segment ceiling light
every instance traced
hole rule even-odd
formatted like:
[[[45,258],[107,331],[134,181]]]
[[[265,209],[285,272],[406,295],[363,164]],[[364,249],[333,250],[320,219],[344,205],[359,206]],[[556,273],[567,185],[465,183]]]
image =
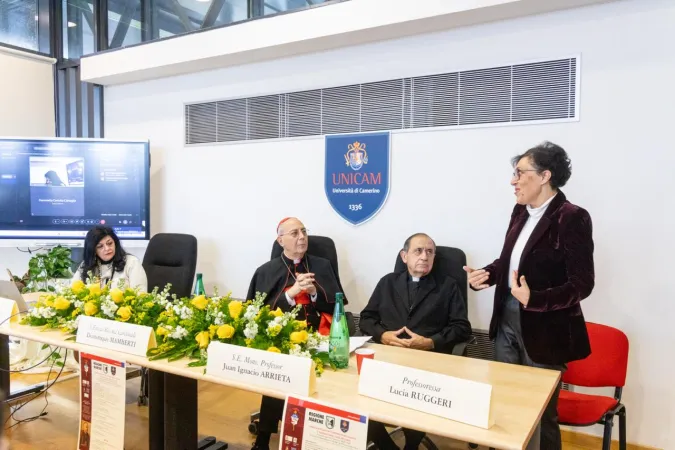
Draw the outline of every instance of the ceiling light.
[[[35,20],[38,21],[39,20],[39,16],[37,15],[35,15]]]
[[[68,27],[70,28],[78,26],[75,24],[77,23],[71,22],[69,21],[67,24]]]

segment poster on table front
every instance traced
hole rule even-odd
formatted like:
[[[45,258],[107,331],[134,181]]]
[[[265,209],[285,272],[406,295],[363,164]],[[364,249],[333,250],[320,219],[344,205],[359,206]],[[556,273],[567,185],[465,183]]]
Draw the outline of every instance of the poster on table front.
[[[368,416],[354,410],[344,410],[318,401],[289,395],[286,399],[282,420],[279,450],[364,450],[367,445]]]
[[[78,450],[124,450],[126,375],[125,363],[89,354],[80,353],[80,414]]]

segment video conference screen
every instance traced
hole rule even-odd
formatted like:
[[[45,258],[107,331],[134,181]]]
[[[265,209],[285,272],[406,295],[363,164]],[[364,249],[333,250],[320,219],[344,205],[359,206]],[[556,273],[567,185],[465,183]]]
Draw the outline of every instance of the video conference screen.
[[[149,143],[75,139],[29,140],[0,138],[0,239],[82,239],[93,225],[102,224],[112,227],[121,239],[134,240],[149,240]]]

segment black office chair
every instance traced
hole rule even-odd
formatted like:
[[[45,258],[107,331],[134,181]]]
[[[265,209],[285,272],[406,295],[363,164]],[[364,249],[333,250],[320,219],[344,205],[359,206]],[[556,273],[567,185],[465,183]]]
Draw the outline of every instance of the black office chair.
[[[169,233],[159,233],[152,237],[149,242],[143,260],[143,267],[146,273],[148,284],[148,290],[152,291],[156,286],[161,292],[170,282],[171,286],[170,293],[175,295],[179,298],[190,297],[196,270],[197,256],[197,240],[193,235]],[[141,390],[138,400],[138,405],[148,405],[149,384],[162,384],[163,379],[152,376],[152,372],[144,368],[141,374]],[[149,383],[150,377],[154,380]]]

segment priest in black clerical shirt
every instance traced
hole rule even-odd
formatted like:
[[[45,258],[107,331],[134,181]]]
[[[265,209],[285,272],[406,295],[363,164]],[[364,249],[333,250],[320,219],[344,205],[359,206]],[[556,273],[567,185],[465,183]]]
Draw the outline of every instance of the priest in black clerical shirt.
[[[324,258],[307,254],[309,236],[305,227],[301,221],[293,217],[281,220],[277,227],[277,241],[283,249],[282,255],[264,264],[257,269],[250,283],[247,299],[253,299],[257,292],[266,294],[265,302],[272,309],[280,308],[284,312],[290,311],[299,304],[301,307],[297,320],[307,320],[308,326],[324,335],[329,334],[335,302],[335,294],[341,290],[330,261]],[[264,395],[261,404],[258,435],[252,450],[269,450],[270,435],[276,432],[283,413],[283,401]]]
[[[405,242],[400,256],[407,267],[407,271],[385,275],[378,283],[365,309],[361,312],[359,326],[362,334],[372,336],[377,343],[405,348],[450,353],[455,344],[467,340],[472,332],[467,316],[466,306],[457,282],[447,275],[431,272],[434,260],[436,247],[434,241],[426,234],[418,233],[408,238]],[[374,421],[369,421],[369,438],[382,450],[398,449],[382,424]],[[425,433],[412,430],[403,429],[406,439],[405,450],[417,449]]]

